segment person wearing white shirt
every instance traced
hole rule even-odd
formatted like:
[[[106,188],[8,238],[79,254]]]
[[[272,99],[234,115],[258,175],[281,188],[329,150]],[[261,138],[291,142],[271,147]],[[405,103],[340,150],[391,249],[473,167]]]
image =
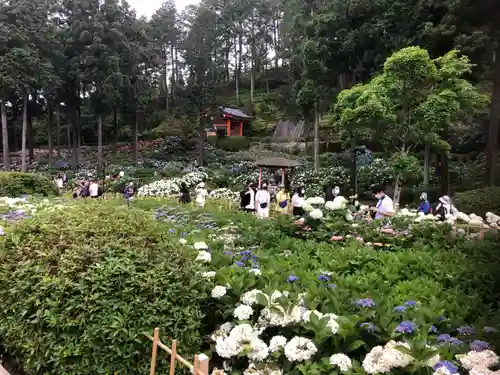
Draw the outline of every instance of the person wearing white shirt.
[[[393,216],[395,212],[394,207],[393,201],[390,197],[386,195],[384,187],[375,187],[372,191],[374,195],[378,200],[376,206],[370,209],[375,213],[375,220],[380,219],[385,217],[389,217]]]
[[[255,191],[254,184],[249,184],[248,188],[244,195],[244,203],[246,203],[244,207],[245,211],[249,213],[254,213],[255,211],[255,197],[256,193]]]
[[[197,206],[199,207],[203,207],[205,206],[206,198],[207,198],[209,194],[203,182],[200,182],[197,186],[195,190],[196,197],[195,201]]]
[[[258,217],[265,218],[269,217],[270,197],[270,195],[267,189],[268,189],[267,184],[264,183],[261,188],[255,195],[255,204],[257,215]]]
[[[299,187],[296,191],[292,198],[291,202],[292,206],[292,211],[294,216],[302,216],[304,213],[303,207],[304,201],[305,191],[304,187]]]
[[[91,198],[97,198],[99,193],[99,186],[97,182],[92,180],[89,186],[89,194]]]

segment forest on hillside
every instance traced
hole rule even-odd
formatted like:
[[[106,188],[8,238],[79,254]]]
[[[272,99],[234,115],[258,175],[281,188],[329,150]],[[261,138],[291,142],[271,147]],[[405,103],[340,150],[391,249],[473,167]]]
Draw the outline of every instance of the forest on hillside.
[[[341,132],[332,112],[339,92],[368,80],[380,71],[386,58],[403,47],[419,45],[434,59],[456,49],[469,57],[475,68],[466,77],[491,97],[488,113],[452,123],[456,145],[470,143],[487,150],[489,181],[493,181],[494,157],[497,149],[500,106],[500,24],[500,3],[494,0],[330,0],[204,0],[179,12],[172,0],[166,1],[150,19],[138,17],[126,1],[114,0],[0,0],[0,95],[4,170],[9,170],[9,151],[28,149],[28,161],[23,157],[23,171],[32,158],[36,144],[47,144],[51,149],[70,144],[73,149],[73,166],[78,166],[82,144],[97,144],[102,155],[102,144],[111,143],[115,151],[120,141],[131,142],[133,161],[137,160],[137,140],[175,132],[191,137],[199,135],[202,151],[206,115],[222,104],[244,108],[255,117],[251,131],[259,135],[271,129],[277,120],[283,118],[303,121],[308,129],[318,128],[323,138]],[[452,137],[448,132],[440,135],[450,142]]]

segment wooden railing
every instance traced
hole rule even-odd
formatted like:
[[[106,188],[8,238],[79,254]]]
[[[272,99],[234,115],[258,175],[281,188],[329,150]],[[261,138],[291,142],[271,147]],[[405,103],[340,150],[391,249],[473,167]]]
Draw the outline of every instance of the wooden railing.
[[[155,328],[153,337],[149,335],[144,335],[153,342],[152,349],[151,365],[150,370],[150,375],[155,375],[158,351],[159,348],[170,354],[170,370],[169,375],[175,375],[176,360],[179,362],[190,370],[195,375],[209,375],[209,359],[205,354],[195,355],[193,363],[189,362],[178,354],[177,353],[177,340],[172,340],[171,348],[170,348],[160,341],[159,334],[159,328]]]

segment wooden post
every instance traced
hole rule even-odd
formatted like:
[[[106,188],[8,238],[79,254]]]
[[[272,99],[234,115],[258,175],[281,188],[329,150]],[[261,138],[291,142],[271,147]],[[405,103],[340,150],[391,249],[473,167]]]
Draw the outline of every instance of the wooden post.
[[[209,373],[209,359],[205,354],[201,354],[198,356],[199,364],[199,372],[203,373],[204,375],[208,375]]]
[[[227,123],[226,128],[226,134],[227,136],[231,136],[231,119],[226,119]]]
[[[175,340],[172,341],[171,353],[171,357],[170,370],[169,374],[172,375],[176,374],[175,373],[175,367],[176,355],[176,351],[177,341]]]
[[[198,375],[199,371],[199,360],[198,355],[195,355],[194,359],[193,368],[193,373],[194,375]]]
[[[154,335],[152,353],[151,364],[150,371],[150,375],[155,375],[155,370],[157,358],[157,352],[159,337],[159,329],[157,326],[154,330]]]
[[[243,136],[243,120],[241,120],[240,123],[240,130],[239,135],[242,136]]]
[[[282,168],[282,177],[281,182],[284,186],[285,182],[285,170],[286,169]]]
[[[259,174],[258,182],[258,186],[259,190],[261,188],[262,178],[262,167],[260,167]]]

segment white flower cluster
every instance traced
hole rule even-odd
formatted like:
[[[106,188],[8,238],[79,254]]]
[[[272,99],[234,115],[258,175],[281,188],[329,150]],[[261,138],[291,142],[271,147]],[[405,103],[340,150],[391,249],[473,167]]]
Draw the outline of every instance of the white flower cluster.
[[[307,310],[302,313],[302,320],[305,322],[310,322],[310,318],[311,314],[313,314],[319,319],[328,318],[328,320],[326,326],[331,329],[333,335],[337,333],[340,326],[339,325],[337,321],[338,317],[338,316],[332,313],[323,314],[320,312],[316,310],[312,310],[312,311]]]
[[[247,305],[243,304],[238,306],[234,309],[233,316],[239,320],[248,320],[253,314],[253,308]]]
[[[277,352],[284,348],[287,342],[287,341],[286,337],[278,335],[273,337],[272,337],[271,341],[270,339],[269,350],[272,352]]]
[[[342,353],[339,353],[332,355],[329,359],[330,364],[339,368],[341,372],[345,372],[349,371],[352,367],[352,360],[346,355]]]
[[[457,358],[463,367],[470,371],[469,374],[472,375],[486,375],[493,374],[493,371],[489,370],[488,368],[498,363],[499,357],[493,351],[489,350],[485,350],[479,352],[471,351],[466,354],[461,355],[457,355]]]
[[[309,212],[309,216],[313,219],[318,220],[322,218],[323,218],[323,212],[319,209],[313,209],[313,210]]]
[[[316,354],[317,348],[314,343],[310,339],[296,336],[287,343],[284,348],[284,352],[287,359],[292,362],[301,362],[306,361]]]
[[[328,210],[332,211],[344,209],[347,207],[348,200],[345,197],[341,196],[336,196],[333,201],[329,201],[325,203],[325,208]]]
[[[216,343],[215,347],[217,354],[223,358],[231,358],[238,355],[244,355],[253,361],[262,361],[268,357],[269,353],[269,348],[258,336],[258,332],[253,329],[251,325],[247,324],[240,324],[232,329],[227,336],[220,336],[216,337]]]
[[[138,189],[138,196],[162,197],[166,197],[176,195],[178,195],[180,190],[180,185],[184,182],[188,187],[192,187],[201,182],[207,179],[207,174],[199,171],[191,172],[186,174],[181,177],[159,180],[143,186]]]
[[[279,369],[275,369],[271,368],[266,365],[262,368],[257,368],[253,363],[249,365],[249,366],[243,373],[243,375],[283,375],[283,371]]]
[[[410,349],[408,343],[391,341],[384,346],[386,347],[378,346],[374,347],[366,356],[362,363],[362,366],[366,373],[371,374],[390,372],[393,369],[407,367],[414,359],[410,356],[396,349],[397,346],[402,346]]]
[[[211,294],[212,298],[219,299],[226,295],[227,291],[227,288],[223,286],[215,286],[212,291]]]
[[[213,190],[209,193],[209,198],[213,199],[217,199],[227,201],[237,201],[241,198],[240,197],[238,192],[234,192],[227,188],[221,188]]]
[[[240,298],[241,303],[246,304],[244,305],[252,306],[257,303],[257,296],[259,293],[263,293],[261,291],[257,289],[254,289],[244,293]]]

